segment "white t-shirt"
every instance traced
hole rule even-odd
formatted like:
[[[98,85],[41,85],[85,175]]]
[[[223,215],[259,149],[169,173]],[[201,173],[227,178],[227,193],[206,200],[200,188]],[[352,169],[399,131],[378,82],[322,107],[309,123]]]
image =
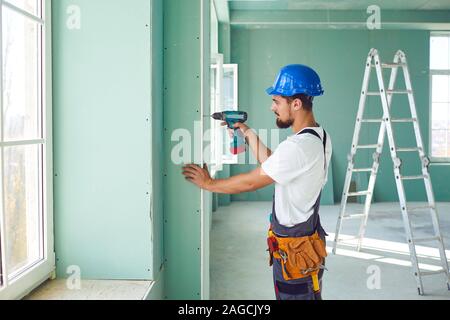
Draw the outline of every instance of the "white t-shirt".
[[[305,222],[312,216],[314,212],[313,207],[326,183],[328,176],[328,167],[331,161],[332,149],[332,145],[330,137],[327,131],[326,158],[326,171],[324,163],[324,153],[323,142],[316,136],[309,133],[299,135],[297,134],[289,137],[279,145],[275,152],[262,165],[263,171],[275,181],[275,209],[277,218],[281,225],[289,227]],[[304,128],[316,131],[323,141],[324,131],[322,127],[315,128]]]

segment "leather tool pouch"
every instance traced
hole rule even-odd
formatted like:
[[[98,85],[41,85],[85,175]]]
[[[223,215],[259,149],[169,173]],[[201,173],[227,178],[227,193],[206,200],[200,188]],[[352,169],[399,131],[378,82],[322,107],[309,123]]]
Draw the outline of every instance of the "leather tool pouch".
[[[323,268],[324,260],[327,255],[325,242],[320,238],[317,232],[313,235],[309,237],[295,238],[283,238],[277,237],[269,230],[269,239],[276,239],[278,246],[278,250],[271,252],[271,258],[279,259],[281,262],[283,272],[283,276],[286,281],[309,277],[316,274]]]

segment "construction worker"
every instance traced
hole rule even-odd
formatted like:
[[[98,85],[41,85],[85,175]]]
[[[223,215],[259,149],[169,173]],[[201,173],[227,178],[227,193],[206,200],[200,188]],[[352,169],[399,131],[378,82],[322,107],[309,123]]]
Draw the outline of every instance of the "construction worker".
[[[332,152],[331,138],[316,122],[313,112],[313,98],[324,94],[319,76],[313,69],[303,65],[288,65],[281,70],[273,86],[266,90],[273,97],[272,110],[276,116],[276,125],[282,129],[291,128],[293,134],[280,144],[274,153],[265,146],[254,132],[246,124],[238,123],[234,126],[241,130],[248,144],[261,166],[251,172],[224,179],[212,179],[205,164],[203,168],[193,164],[183,166],[183,174],[186,179],[200,188],[216,193],[235,194],[250,192],[275,184],[275,190],[268,241],[271,263],[273,270],[275,292],[277,300],[320,300],[326,252],[325,239],[326,234],[320,223],[319,212],[321,193],[327,179],[327,174]]]

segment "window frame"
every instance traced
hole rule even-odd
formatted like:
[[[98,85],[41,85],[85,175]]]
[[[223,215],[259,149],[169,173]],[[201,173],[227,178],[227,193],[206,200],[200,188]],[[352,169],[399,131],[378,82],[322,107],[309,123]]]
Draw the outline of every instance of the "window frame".
[[[211,70],[217,69],[215,74],[216,78],[216,91],[215,104],[211,106],[211,113],[226,111],[238,111],[238,64],[223,64],[223,54],[217,54],[212,59]],[[239,155],[227,154],[226,149],[230,147],[224,142],[228,140],[227,135],[226,128],[221,126],[219,122],[215,120],[212,120],[211,127],[212,134],[211,135],[212,164],[211,169],[213,176],[218,172],[223,170],[223,165],[231,165],[239,163]],[[233,91],[234,95],[233,100],[233,106],[227,109],[224,105],[224,78],[225,70],[232,70],[234,75],[233,82]]]
[[[6,0],[0,0],[0,14],[3,14],[4,6],[42,25],[40,56],[40,79],[41,83],[39,95],[41,103],[41,115],[43,140],[22,140],[11,142],[0,142],[0,150],[3,154],[3,149],[8,146],[24,146],[36,145],[41,146],[42,154],[39,158],[42,166],[39,197],[42,210],[40,219],[43,244],[42,260],[23,270],[14,274],[14,278],[9,280],[7,274],[3,275],[4,282],[0,289],[0,299],[4,300],[21,299],[48,279],[55,277],[55,262],[53,220],[53,155],[52,150],[53,146],[52,133],[52,106],[51,31],[51,0],[42,0],[41,17],[36,16],[13,5]],[[0,209],[0,232],[1,242],[5,245],[5,225],[3,204]],[[5,251],[0,249],[2,270],[6,270]],[[3,179],[0,183],[1,197],[4,198]],[[0,26],[0,46],[2,46],[2,26]],[[3,176],[3,156],[0,171]],[[2,62],[2,49],[0,49],[0,57]],[[0,105],[2,112],[0,117],[3,117],[3,107]]]
[[[224,140],[223,139],[223,131],[221,127],[221,123],[217,120],[211,119],[211,164],[211,174],[213,177],[219,172],[223,170],[223,156],[222,151],[220,147],[221,145],[220,141]],[[222,111],[223,103],[223,67],[224,67],[222,54],[213,54],[211,58],[211,73],[215,70],[214,74],[212,74],[212,78],[214,77],[215,81],[214,96],[214,103],[211,104],[211,114]]]
[[[238,64],[224,64],[223,67],[223,74],[225,74],[225,69],[233,70],[234,78],[233,77],[233,82],[234,90],[233,88],[234,96],[232,110],[235,111],[239,111],[238,96],[239,98],[238,92],[239,88],[238,85],[238,81],[239,71]],[[231,165],[240,163],[239,162],[239,155],[234,155],[230,154],[227,158],[227,154],[223,151],[222,158],[222,163],[226,165]],[[226,98],[223,96],[222,101]],[[227,144],[226,148],[230,147]]]
[[[430,87],[429,96],[429,104],[430,108],[429,119],[429,153],[431,162],[439,164],[450,164],[450,155],[447,157],[435,157],[433,154],[433,77],[437,75],[445,75],[450,76],[450,68],[445,70],[431,69],[431,59],[430,57],[429,75],[429,89]],[[450,38],[450,32],[445,32],[439,31],[441,32],[430,32],[430,55],[431,57],[431,38],[434,37],[444,36]],[[450,132],[448,128],[446,132]]]

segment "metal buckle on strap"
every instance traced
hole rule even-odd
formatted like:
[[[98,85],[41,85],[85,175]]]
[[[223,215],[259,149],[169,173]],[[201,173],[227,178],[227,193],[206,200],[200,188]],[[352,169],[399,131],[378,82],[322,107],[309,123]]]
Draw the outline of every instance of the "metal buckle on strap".
[[[328,269],[323,265],[321,265],[316,268],[312,268],[301,270],[301,273],[304,275],[306,275],[310,273],[322,270],[324,270],[328,271]]]
[[[288,259],[287,253],[284,251],[280,249],[279,251],[278,249],[278,252],[283,260],[284,263],[286,263]]]

